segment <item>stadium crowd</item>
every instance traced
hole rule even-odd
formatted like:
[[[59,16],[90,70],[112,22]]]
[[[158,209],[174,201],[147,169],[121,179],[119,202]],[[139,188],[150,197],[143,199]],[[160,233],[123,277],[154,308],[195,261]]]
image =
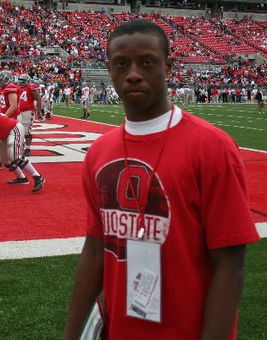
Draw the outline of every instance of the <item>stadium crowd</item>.
[[[248,17],[241,20],[234,19],[210,18],[163,16],[159,14],[144,14],[114,13],[108,14],[91,10],[85,11],[59,11],[35,6],[28,8],[16,6],[4,0],[0,4],[0,69],[12,70],[15,77],[26,72],[36,82],[58,84],[62,87],[79,85],[83,77],[83,68],[106,68],[106,43],[108,35],[120,22],[139,17],[145,18],[158,24],[164,29],[170,39],[170,53],[174,60],[174,69],[169,81],[169,85],[176,88],[183,84],[205,88],[211,86],[219,88],[244,87],[251,90],[256,86],[262,86],[266,85],[267,72],[266,63],[240,59],[240,53],[256,53],[264,59],[267,55],[267,43],[265,31],[267,23],[262,21],[257,22]],[[48,55],[46,51],[49,47],[62,49],[66,55]]]

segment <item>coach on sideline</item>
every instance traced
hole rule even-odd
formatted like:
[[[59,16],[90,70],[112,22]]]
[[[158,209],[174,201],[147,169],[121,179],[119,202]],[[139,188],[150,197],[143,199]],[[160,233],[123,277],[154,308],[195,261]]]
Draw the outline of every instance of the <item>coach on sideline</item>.
[[[83,183],[87,201],[88,233],[80,259],[64,336],[67,339],[76,339],[80,337],[89,312],[102,290],[106,307],[102,311],[104,326],[102,337],[108,339],[231,339],[236,338],[237,309],[242,287],[245,244],[258,241],[259,237],[251,220],[248,204],[244,168],[238,148],[227,134],[203,120],[193,116],[168,102],[166,81],[172,66],[169,56],[168,40],[163,30],[152,22],[139,19],[122,23],[110,35],[107,46],[109,71],[115,88],[123,102],[126,116],[124,123],[98,139],[89,149],[83,164]]]

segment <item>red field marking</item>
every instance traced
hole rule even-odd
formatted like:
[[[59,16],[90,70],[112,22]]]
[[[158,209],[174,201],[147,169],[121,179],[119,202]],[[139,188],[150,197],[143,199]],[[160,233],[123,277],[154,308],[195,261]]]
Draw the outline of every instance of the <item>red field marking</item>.
[[[267,169],[267,153],[258,152],[249,150],[241,149],[241,153],[244,161],[247,174],[248,189],[249,193],[250,207],[253,211],[252,210],[252,215],[255,222],[262,222],[267,220],[267,183],[266,179]]]
[[[42,239],[62,238],[84,236],[86,228],[86,207],[81,182],[81,162],[70,162],[68,163],[39,163],[35,165],[39,172],[45,176],[46,182],[44,189],[37,193],[32,193],[31,190],[33,184],[30,178],[30,185],[18,186],[7,185],[7,181],[15,176],[4,169],[0,171],[1,224],[0,229],[0,241],[8,241]],[[247,172],[249,194],[250,200],[250,207],[259,212],[266,214],[267,200],[267,185],[266,181],[267,167],[266,153],[241,150],[242,156],[244,159]],[[56,117],[50,122],[65,125],[64,128],[56,129],[62,131],[85,132],[104,133],[112,129],[112,126],[65,118]],[[265,217],[258,213],[251,213],[255,222],[260,222],[267,221]],[[32,154],[41,155],[45,152],[34,150]],[[42,135],[35,130],[33,134],[35,138]],[[55,133],[54,137],[59,137]]]
[[[242,157],[245,163],[247,163],[255,161],[267,161],[267,152],[254,150],[244,149],[246,148],[242,148],[240,149]]]
[[[59,164],[40,164],[36,165],[39,171],[45,176],[46,182],[45,186],[42,191],[35,193],[31,192],[33,182],[30,178],[30,185],[12,186],[5,182],[14,176],[6,171],[2,170],[0,174],[0,184],[2,201],[1,206],[1,218],[0,241],[23,240],[57,238],[63,238],[77,236],[84,236],[86,224],[85,209],[85,200],[82,192],[81,179],[81,163]]]
[[[43,150],[32,150],[31,155],[34,156],[52,156],[55,154],[51,151]],[[54,145],[52,144],[47,144],[50,145]]]

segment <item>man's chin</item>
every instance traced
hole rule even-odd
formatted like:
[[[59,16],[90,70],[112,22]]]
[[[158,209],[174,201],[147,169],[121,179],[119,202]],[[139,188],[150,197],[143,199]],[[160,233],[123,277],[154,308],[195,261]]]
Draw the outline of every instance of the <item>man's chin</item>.
[[[134,91],[136,92],[130,92],[126,94],[125,93],[124,99],[124,103],[126,103],[130,105],[141,105],[147,103],[148,99],[148,97],[147,93],[139,91]]]
[[[149,104],[147,100],[142,100],[135,98],[137,99],[127,99],[127,101],[124,101],[124,103],[125,107],[133,110],[138,112],[142,112],[146,110],[145,109],[149,107]]]

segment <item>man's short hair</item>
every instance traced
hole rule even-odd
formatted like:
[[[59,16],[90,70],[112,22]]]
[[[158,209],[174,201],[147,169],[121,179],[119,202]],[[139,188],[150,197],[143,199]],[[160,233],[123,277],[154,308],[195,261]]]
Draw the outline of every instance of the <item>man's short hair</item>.
[[[110,35],[108,39],[107,48],[107,56],[109,56],[109,46],[112,40],[117,37],[136,33],[147,34],[153,34],[158,35],[160,39],[160,43],[164,52],[165,57],[167,60],[169,53],[169,44],[168,39],[165,32],[164,31],[160,26],[150,21],[149,21],[142,19],[135,19],[130,21],[124,22],[116,28],[115,29]]]

